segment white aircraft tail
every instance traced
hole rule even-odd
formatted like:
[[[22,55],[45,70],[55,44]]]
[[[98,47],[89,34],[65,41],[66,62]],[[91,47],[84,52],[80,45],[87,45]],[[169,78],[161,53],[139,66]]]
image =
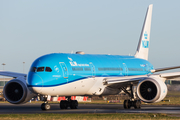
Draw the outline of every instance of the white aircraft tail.
[[[149,5],[149,7],[148,7],[146,15],[143,26],[140,37],[139,42],[135,56],[136,58],[140,58],[143,59],[148,60],[149,43],[150,37],[151,20],[152,16],[152,11],[153,5],[151,5],[153,4]]]

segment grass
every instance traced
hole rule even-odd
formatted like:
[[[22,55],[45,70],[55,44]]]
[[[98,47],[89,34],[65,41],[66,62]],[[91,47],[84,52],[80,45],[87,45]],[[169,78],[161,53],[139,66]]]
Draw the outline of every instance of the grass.
[[[166,114],[133,114],[116,113],[112,114],[55,114],[51,113],[53,114],[6,114],[0,115],[0,120],[118,120],[123,119],[130,120],[134,119],[133,120],[145,119],[147,120],[156,119],[179,119],[179,117],[176,117],[170,116]]]

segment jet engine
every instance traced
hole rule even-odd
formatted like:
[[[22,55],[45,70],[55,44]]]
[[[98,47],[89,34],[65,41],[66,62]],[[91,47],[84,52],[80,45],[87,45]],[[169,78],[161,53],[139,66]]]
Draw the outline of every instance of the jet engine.
[[[6,83],[6,85],[5,85],[3,90],[3,94],[7,101],[13,104],[18,104],[27,102],[32,99],[33,96],[34,98],[35,94],[34,94],[28,89],[26,84],[26,80],[13,79]]]
[[[165,83],[160,79],[156,78],[149,78],[144,80],[143,80],[138,83],[137,88],[137,96],[143,101],[147,103],[151,103],[158,102],[164,99],[167,94],[167,87]]]

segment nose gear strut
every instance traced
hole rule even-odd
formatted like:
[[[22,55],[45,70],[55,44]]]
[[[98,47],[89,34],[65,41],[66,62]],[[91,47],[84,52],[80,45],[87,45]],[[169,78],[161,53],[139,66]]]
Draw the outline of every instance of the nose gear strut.
[[[51,107],[47,100],[47,96],[43,96],[43,101],[45,102],[41,104],[41,109],[44,110],[50,110]]]

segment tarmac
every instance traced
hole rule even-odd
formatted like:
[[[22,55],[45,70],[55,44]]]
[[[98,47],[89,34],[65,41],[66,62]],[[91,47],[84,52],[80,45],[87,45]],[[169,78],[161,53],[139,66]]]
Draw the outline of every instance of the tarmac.
[[[123,105],[119,104],[79,104],[79,105],[78,109],[60,109],[59,104],[51,104],[51,109],[46,111],[41,110],[40,105],[41,107],[41,103],[32,103],[20,104],[16,105],[8,103],[0,103],[0,114],[25,114],[44,113],[56,113],[60,114],[71,113],[156,113],[175,114],[179,114],[180,112],[180,106],[166,105],[142,105],[141,109],[134,109],[133,107],[130,109],[125,109],[124,110]]]

